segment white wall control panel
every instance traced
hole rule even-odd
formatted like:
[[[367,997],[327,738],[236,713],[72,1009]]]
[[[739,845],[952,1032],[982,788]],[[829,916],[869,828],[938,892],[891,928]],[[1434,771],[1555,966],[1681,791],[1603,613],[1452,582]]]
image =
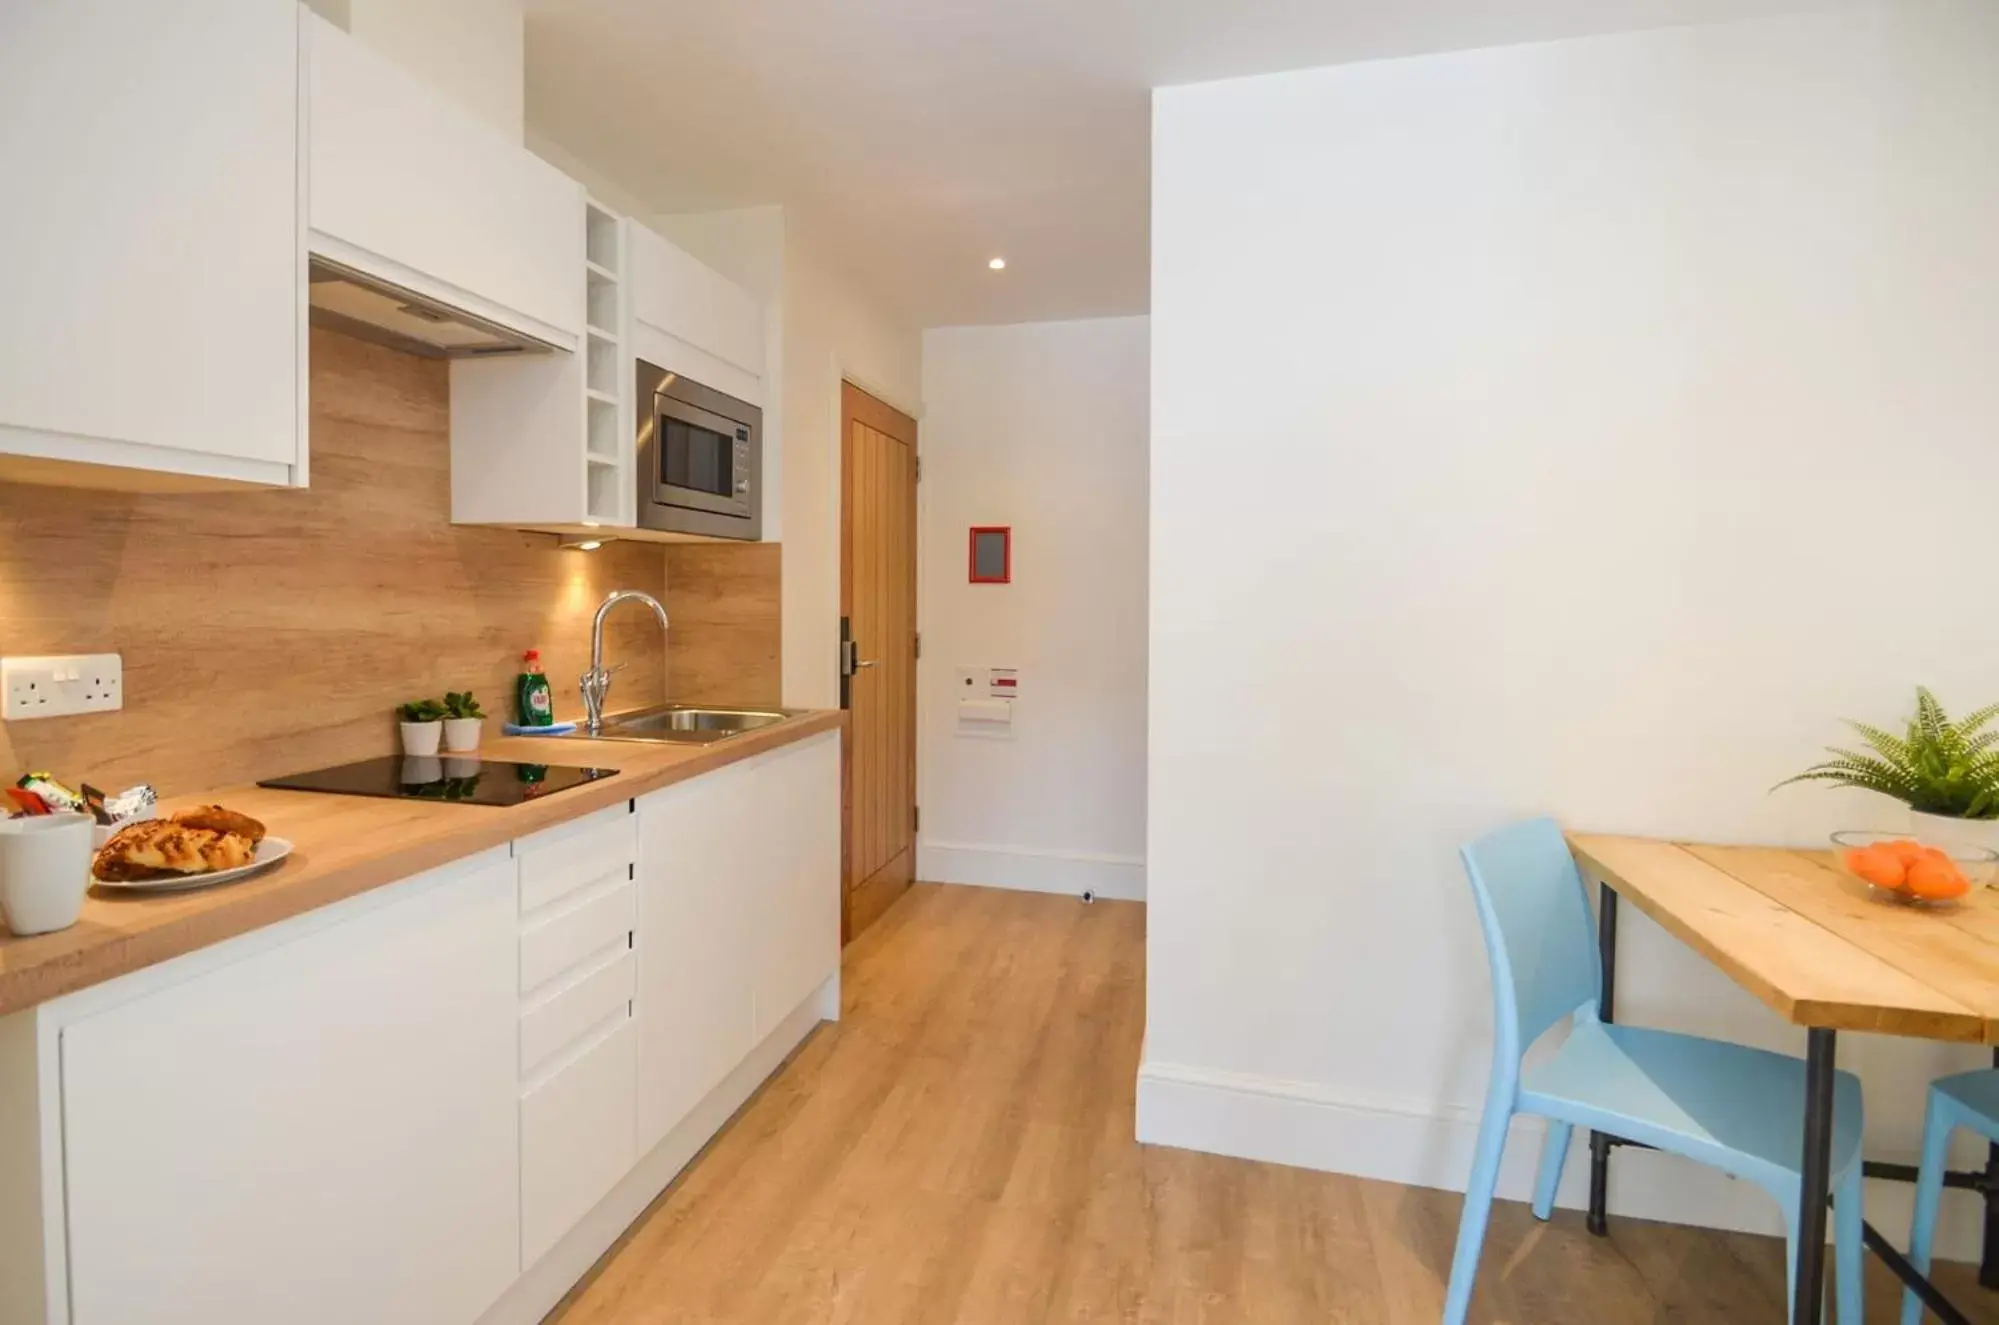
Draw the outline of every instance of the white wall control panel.
[[[1012,667],[957,667],[954,673],[958,698],[983,697],[1014,699],[1020,696],[1020,669]]]
[[[956,710],[956,735],[993,739],[1011,739],[1013,735],[1014,700],[1018,693],[1018,669],[1006,667],[959,667],[954,670]]]
[[[11,721],[122,709],[122,657],[117,654],[14,657],[0,658],[0,712],[0,719]]]

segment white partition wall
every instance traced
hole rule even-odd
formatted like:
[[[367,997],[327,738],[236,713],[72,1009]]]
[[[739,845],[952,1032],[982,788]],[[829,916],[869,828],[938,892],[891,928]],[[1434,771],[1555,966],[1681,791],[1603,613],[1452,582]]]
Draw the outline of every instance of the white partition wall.
[[[1831,829],[1893,818],[1894,806],[1771,784],[1809,763],[1845,716],[1895,720],[1921,682],[1966,708],[1999,698],[1999,624],[1975,587],[1999,480],[1998,164],[1988,129],[1999,117],[1999,8],[1972,0],[1919,3],[1355,65],[1165,90],[1154,101],[1148,1035],[1139,1127],[1151,1139],[1439,1185],[1461,1185],[1489,1056],[1488,977],[1455,846],[1504,820],[1543,811],[1598,830],[1812,843]],[[1636,1019],[1795,1048],[1803,1041],[1687,951],[1636,918],[1625,927],[1619,1012]],[[1848,1036],[1841,1062],[1867,1076],[1872,1152],[1913,1155],[1924,1077],[1979,1055]],[[1670,1217],[1765,1224],[1775,1211],[1656,1156],[1620,1155],[1614,1202]],[[1905,1227],[1907,1188],[1875,1187],[1869,1215]]]

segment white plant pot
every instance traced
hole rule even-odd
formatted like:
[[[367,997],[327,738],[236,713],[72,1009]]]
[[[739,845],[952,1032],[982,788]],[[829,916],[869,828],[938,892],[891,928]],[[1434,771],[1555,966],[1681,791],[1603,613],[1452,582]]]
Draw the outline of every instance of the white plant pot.
[[[443,749],[448,752],[462,753],[476,751],[480,744],[483,722],[481,718],[468,717],[464,718],[448,718],[443,721]]]
[[[400,722],[400,728],[403,753],[413,756],[434,756],[438,752],[444,726],[442,721],[424,722]]]
[[[1912,835],[1921,842],[1940,846],[1955,844],[1979,847],[1999,853],[1999,820],[1973,820],[1923,813],[1911,809],[1909,815]]]

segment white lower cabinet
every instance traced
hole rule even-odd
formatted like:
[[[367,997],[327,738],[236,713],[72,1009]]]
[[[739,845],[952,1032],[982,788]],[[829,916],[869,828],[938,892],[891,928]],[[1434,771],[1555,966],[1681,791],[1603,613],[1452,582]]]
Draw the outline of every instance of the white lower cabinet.
[[[752,942],[754,1037],[759,1042],[840,967],[840,859],[841,825],[839,733],[831,732],[776,752],[758,766],[753,808],[759,871],[753,891]]]
[[[205,1325],[220,1321],[283,1321],[291,1325],[422,1325],[475,1319],[519,1274],[519,1161],[515,1037],[517,917],[512,862],[503,856],[413,879],[398,900],[77,1021],[60,1032],[71,1325]]]
[[[650,1150],[752,1049],[754,1038],[747,911],[742,888],[743,865],[753,848],[755,768],[744,762],[638,798],[638,985],[636,1007],[640,1030],[638,1109],[639,1149]]]
[[[0,1238],[0,1284],[41,1284],[0,1295],[0,1315],[56,1325],[211,1325],[222,1321],[293,1325],[453,1325],[538,1319],[706,1136],[660,1141],[726,1082],[731,1105],[748,1091],[739,1069],[837,969],[839,957],[839,738],[830,732],[691,779],[346,902],[0,1020],[0,1161],[30,1155],[45,1173],[42,1238]]]
[[[638,902],[639,1144],[642,1153],[658,1143],[778,1024],[839,969],[840,734],[832,731],[639,798]]]

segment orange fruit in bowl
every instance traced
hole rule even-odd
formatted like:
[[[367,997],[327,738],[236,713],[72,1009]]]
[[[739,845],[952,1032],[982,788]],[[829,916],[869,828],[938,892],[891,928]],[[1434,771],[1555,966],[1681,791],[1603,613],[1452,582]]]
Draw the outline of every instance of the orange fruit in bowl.
[[[1946,900],[1962,896],[1970,890],[1969,880],[1955,862],[1939,851],[1935,857],[1925,856],[1908,867],[1903,888],[1910,895],[1923,900]]]
[[[1846,868],[1859,878],[1878,887],[1900,890],[1905,886],[1909,867],[1893,848],[1896,844],[1878,844],[1865,847],[1847,849],[1843,858]]]
[[[1906,867],[1932,853],[1937,856],[1944,856],[1937,848],[1926,847],[1910,839],[1897,839],[1880,845],[1879,849],[1889,852]]]

